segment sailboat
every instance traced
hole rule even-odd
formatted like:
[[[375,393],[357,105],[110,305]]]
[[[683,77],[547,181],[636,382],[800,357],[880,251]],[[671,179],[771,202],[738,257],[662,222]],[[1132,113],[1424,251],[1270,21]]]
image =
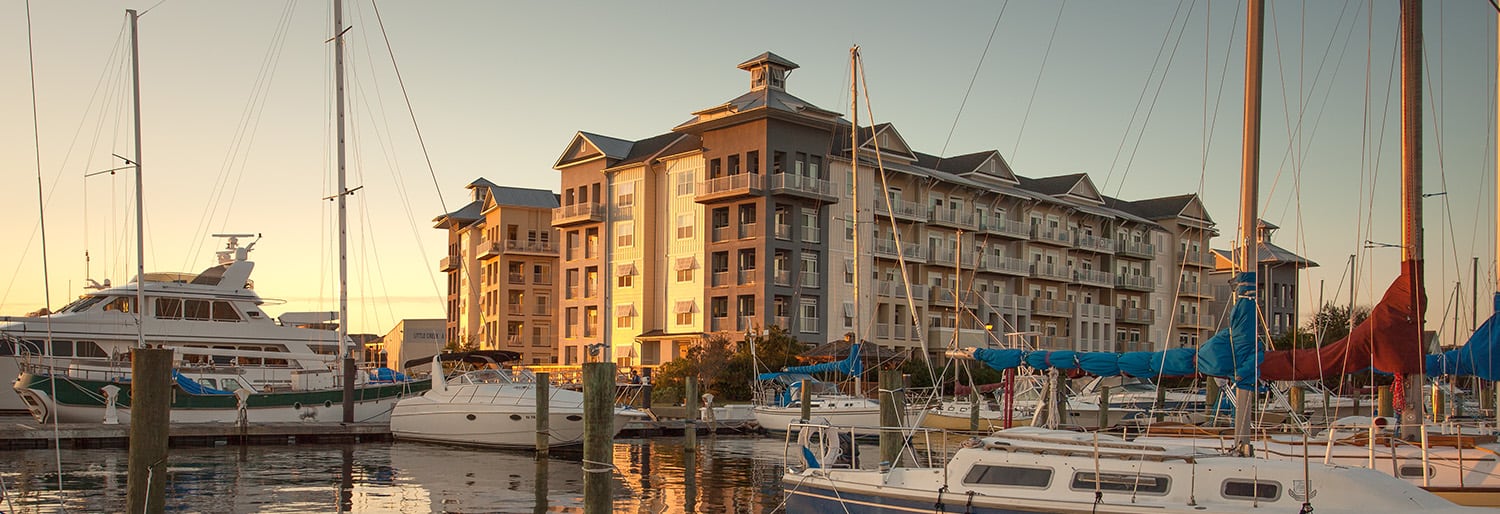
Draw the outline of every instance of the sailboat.
[[[140,175],[136,187],[138,271],[136,279],[124,286],[100,288],[50,315],[5,319],[0,334],[18,351],[20,374],[13,387],[38,421],[129,423],[131,399],[129,349],[150,342],[175,351],[170,421],[231,423],[304,421],[385,422],[398,399],[428,389],[430,380],[412,380],[387,368],[360,373],[353,364],[354,343],[347,335],[347,279],[345,214],[342,61],[339,57],[340,312],[335,313],[288,313],[273,319],[259,308],[264,303],[249,278],[255,263],[247,258],[255,243],[240,247],[238,239],[254,235],[226,233],[227,248],[217,253],[218,263],[198,274],[144,273]],[[336,37],[339,56],[343,51],[340,2],[335,0]],[[331,355],[342,355],[342,370],[336,370]],[[325,327],[334,321],[339,326],[334,338]],[[136,137],[139,166],[140,132],[137,123]]]
[[[1367,469],[1355,469],[1304,460],[1300,462],[1252,458],[1247,428],[1256,383],[1255,366],[1260,360],[1253,296],[1256,282],[1252,271],[1237,275],[1238,293],[1229,328],[1218,333],[1199,349],[1182,348],[1159,352],[1107,353],[969,349],[965,353],[997,369],[1012,369],[1024,362],[1038,369],[1082,369],[1096,375],[1200,373],[1232,379],[1236,390],[1236,438],[1231,452],[1169,442],[1126,441],[1113,436],[1059,431],[1032,427],[1014,428],[970,440],[939,465],[919,458],[915,466],[884,469],[843,469],[823,466],[817,452],[825,445],[802,445],[803,465],[783,477],[789,511],[893,512],[899,510],[943,512],[1011,513],[1022,512],[1164,513],[1243,512],[1256,507],[1311,512],[1316,502],[1317,512],[1362,513],[1376,507],[1429,512],[1479,512],[1452,503],[1418,487]],[[1258,179],[1259,92],[1264,1],[1252,0],[1247,9],[1247,32],[1245,152],[1241,204],[1246,241],[1253,241]],[[1242,263],[1255,263],[1251,244]]]

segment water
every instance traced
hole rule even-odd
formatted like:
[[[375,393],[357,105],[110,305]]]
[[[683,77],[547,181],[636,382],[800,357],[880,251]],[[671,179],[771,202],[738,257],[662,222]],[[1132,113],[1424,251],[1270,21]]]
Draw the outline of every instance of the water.
[[[530,454],[403,442],[344,445],[240,446],[171,449],[167,476],[167,510],[173,512],[377,512],[406,513],[451,512],[553,513],[583,511],[583,464],[577,454],[537,461]],[[621,513],[757,513],[774,511],[781,505],[782,439],[751,436],[719,436],[701,439],[696,458],[685,457],[681,438],[619,439],[615,443],[614,511]],[[55,450],[0,451],[0,478],[6,495],[0,503],[0,514],[44,512],[119,512],[125,508],[128,463],[125,449],[62,450],[63,492],[59,493]]]

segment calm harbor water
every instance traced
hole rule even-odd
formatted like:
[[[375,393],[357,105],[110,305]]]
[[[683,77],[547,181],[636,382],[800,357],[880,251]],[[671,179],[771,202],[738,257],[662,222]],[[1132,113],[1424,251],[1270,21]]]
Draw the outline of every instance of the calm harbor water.
[[[583,511],[583,465],[577,454],[538,461],[526,453],[461,448],[417,443],[395,442],[345,445],[232,446],[172,449],[170,456],[166,509],[171,512],[347,512],[398,513],[465,512],[542,513]],[[782,439],[753,436],[702,437],[696,458],[685,457],[681,437],[615,440],[615,513],[758,513],[775,511],[781,502]],[[0,513],[67,512],[118,512],[124,509],[127,480],[127,453],[124,449],[62,450],[62,492],[58,491],[58,469],[54,450],[0,451],[0,483],[4,497]]]

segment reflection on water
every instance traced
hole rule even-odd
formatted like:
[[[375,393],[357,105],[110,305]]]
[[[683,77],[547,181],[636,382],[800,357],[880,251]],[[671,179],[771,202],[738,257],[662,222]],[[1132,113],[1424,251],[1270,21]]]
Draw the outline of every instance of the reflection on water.
[[[167,510],[179,512],[492,512],[518,513],[583,512],[583,470],[577,454],[538,461],[529,454],[401,442],[350,445],[263,446],[172,449],[168,469]],[[620,439],[615,444],[615,511],[650,513],[756,513],[773,511],[781,502],[780,478],[783,448],[781,439],[735,436],[703,439],[697,454],[685,452],[680,438]],[[54,450],[0,451],[0,512],[116,512],[124,509],[127,480],[127,452],[123,450],[62,450],[63,492],[59,493]]]

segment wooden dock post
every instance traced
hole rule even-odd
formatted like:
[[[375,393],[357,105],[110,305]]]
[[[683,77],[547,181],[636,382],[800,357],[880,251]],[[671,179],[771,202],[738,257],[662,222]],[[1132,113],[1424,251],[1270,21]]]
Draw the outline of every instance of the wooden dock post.
[[[977,383],[970,390],[970,403],[969,430],[975,432],[979,432],[980,408],[980,398]]]
[[[1392,405],[1391,388],[1389,385],[1378,386],[1377,393],[1378,416],[1384,417],[1388,417],[1392,415],[1393,409]]]
[[[1110,401],[1111,388],[1107,385],[1101,385],[1099,391],[1098,414],[1098,418],[1096,422],[1096,428],[1101,429],[1109,427]]]
[[[1305,391],[1303,387],[1299,386],[1291,386],[1288,391],[1289,400],[1291,411],[1300,417],[1305,411]]]
[[[1205,403],[1204,407],[1205,413],[1215,416],[1219,415],[1219,409],[1221,394],[1221,389],[1216,379],[1211,377],[1207,379],[1205,386]]]
[[[159,513],[164,511],[165,490],[170,420],[172,350],[156,348],[136,348],[131,350],[132,361],[130,439],[128,460],[127,512]]]
[[[584,472],[585,514],[610,514],[613,510],[612,486],[613,480],[613,419],[614,409],[616,365],[610,362],[592,362],[583,364],[585,412],[585,421],[583,466]]]
[[[685,411],[684,420],[684,450],[688,452],[695,452],[697,447],[697,411],[696,407],[698,395],[698,377],[694,376],[686,377],[684,404]]]
[[[551,459],[545,458],[537,458],[534,467],[534,483],[533,487],[534,491],[533,510],[533,514],[546,514],[549,510],[548,491],[549,493],[548,470]]]
[[[811,419],[811,401],[810,380],[803,379],[799,382],[800,402],[801,411],[800,414],[802,423],[808,423]]]
[[[536,458],[540,461],[544,461],[549,457],[550,448],[550,374],[546,372],[535,373],[535,381],[536,387],[534,396],[536,407],[536,437],[535,444]]]
[[[898,370],[882,370],[879,375],[879,387],[880,419],[881,429],[879,434],[881,463],[882,468],[896,467],[902,448],[901,416],[904,410],[904,392],[902,386],[902,373]]]

